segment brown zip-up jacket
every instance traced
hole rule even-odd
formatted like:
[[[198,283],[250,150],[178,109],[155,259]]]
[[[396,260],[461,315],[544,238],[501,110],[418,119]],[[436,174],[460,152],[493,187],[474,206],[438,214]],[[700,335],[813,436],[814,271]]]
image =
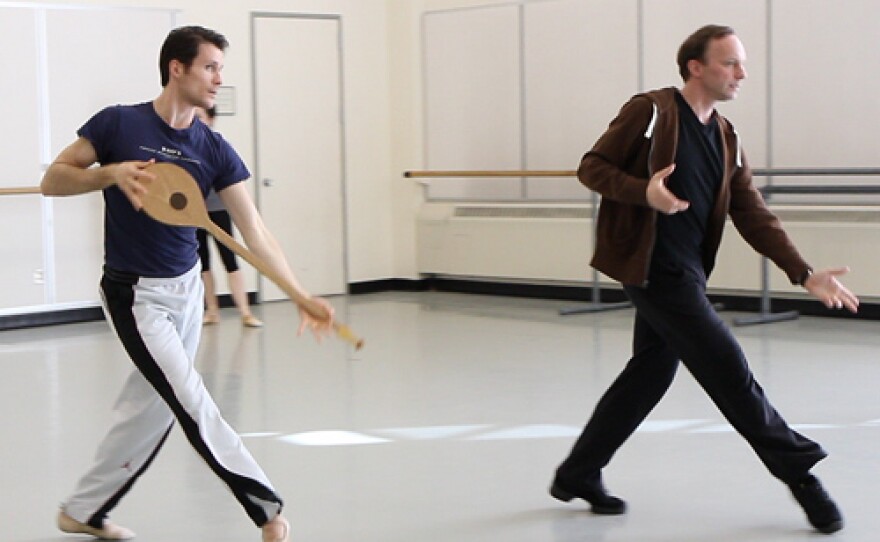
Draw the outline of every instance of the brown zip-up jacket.
[[[585,154],[578,169],[578,178],[584,185],[602,196],[595,228],[596,244],[591,265],[601,272],[625,285],[642,285],[646,283],[655,237],[656,211],[647,204],[646,193],[647,184],[653,173],[673,163],[678,139],[678,111],[674,95],[677,89],[671,87],[636,95],[628,101],[590,151]],[[708,278],[714,266],[727,215],[744,239],[759,253],[769,258],[786,273],[793,284],[801,284],[811,270],[782,228],[780,221],[767,207],[760,192],[753,185],[751,171],[741,150],[736,131],[727,119],[716,113],[721,129],[724,166],[724,174],[710,218],[704,243],[703,265]]]

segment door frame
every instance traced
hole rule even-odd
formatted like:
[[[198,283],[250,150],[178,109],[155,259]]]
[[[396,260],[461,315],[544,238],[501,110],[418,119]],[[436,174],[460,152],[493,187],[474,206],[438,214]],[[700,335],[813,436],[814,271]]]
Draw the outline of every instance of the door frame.
[[[261,160],[259,130],[259,106],[257,72],[257,23],[259,19],[291,19],[314,20],[331,20],[337,23],[338,78],[339,82],[338,95],[339,144],[340,154],[339,158],[340,176],[342,235],[342,261],[343,295],[347,294],[349,289],[349,257],[347,167],[345,104],[345,95],[343,26],[341,15],[261,11],[251,11],[250,16],[250,30],[252,102],[253,148],[254,157],[253,176],[255,183],[255,202],[257,209],[261,211],[262,183]],[[257,301],[262,303],[263,283],[258,272],[257,293]]]

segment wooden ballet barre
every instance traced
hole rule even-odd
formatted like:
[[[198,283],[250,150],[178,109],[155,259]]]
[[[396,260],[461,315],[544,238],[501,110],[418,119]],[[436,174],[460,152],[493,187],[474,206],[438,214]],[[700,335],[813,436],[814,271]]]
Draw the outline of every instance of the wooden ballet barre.
[[[871,194],[880,194],[880,186],[876,185],[784,185],[780,186],[776,185],[772,185],[758,188],[765,196],[772,194],[805,194],[814,195],[818,194],[823,195],[852,194],[862,195]]]
[[[404,177],[409,178],[474,177],[568,177],[577,175],[576,170],[424,170],[420,171],[404,171]],[[821,175],[838,176],[861,176],[880,175],[880,168],[784,168],[774,169],[756,168],[752,170],[752,176],[817,176]]]
[[[482,171],[478,170],[450,170],[448,171],[408,171],[404,172],[404,177],[409,178],[469,177],[570,177],[576,175],[576,171],[572,170],[486,170]]]
[[[0,188],[0,196],[9,195],[38,194],[41,194],[41,189],[38,187],[12,187],[8,188]]]
[[[880,175],[880,168],[766,168],[752,168],[752,176],[865,176]]]

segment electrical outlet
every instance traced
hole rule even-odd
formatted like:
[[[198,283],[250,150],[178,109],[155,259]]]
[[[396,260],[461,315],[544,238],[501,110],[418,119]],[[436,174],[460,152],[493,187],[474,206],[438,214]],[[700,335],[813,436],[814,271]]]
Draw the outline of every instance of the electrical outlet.
[[[40,285],[44,284],[44,274],[42,269],[36,269],[33,274],[33,279],[34,283]]]

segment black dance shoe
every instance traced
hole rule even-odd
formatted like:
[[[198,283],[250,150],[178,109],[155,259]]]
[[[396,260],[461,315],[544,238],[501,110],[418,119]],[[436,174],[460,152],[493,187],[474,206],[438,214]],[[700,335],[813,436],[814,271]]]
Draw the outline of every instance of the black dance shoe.
[[[818,479],[814,475],[810,475],[801,482],[789,485],[792,494],[803,509],[811,525],[821,533],[830,534],[843,529],[843,519],[841,513]]]
[[[570,502],[573,498],[578,498],[582,499],[590,504],[592,512],[596,514],[607,515],[619,515],[625,513],[626,509],[626,503],[621,499],[608,494],[601,483],[585,485],[578,488],[571,487],[561,484],[558,479],[554,479],[550,487],[549,492],[552,497],[564,502]]]

